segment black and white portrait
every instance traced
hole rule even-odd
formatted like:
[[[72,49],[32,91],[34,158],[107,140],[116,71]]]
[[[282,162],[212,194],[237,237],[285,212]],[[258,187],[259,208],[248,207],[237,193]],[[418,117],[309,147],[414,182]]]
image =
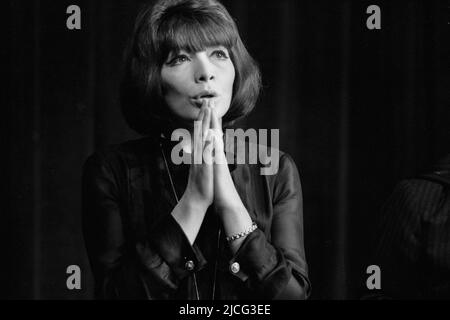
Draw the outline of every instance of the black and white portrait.
[[[6,2],[5,98],[2,126],[4,148],[2,225],[3,258],[1,265],[2,300],[216,300],[233,302],[255,300],[276,304],[275,300],[321,300],[450,299],[450,10],[446,1],[403,0],[399,1],[309,1],[191,0],[77,1],[20,0]]]

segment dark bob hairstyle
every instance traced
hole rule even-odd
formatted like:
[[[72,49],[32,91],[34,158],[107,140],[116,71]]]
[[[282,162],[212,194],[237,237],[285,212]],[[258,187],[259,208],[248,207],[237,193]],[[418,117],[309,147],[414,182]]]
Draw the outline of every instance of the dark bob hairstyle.
[[[163,132],[169,133],[177,127],[176,119],[172,116],[164,101],[161,77],[161,69],[164,62],[171,52],[176,52],[182,49],[191,52],[201,51],[210,46],[222,45],[227,48],[235,69],[235,78],[233,86],[233,94],[229,110],[223,118],[224,127],[230,126],[233,122],[249,113],[253,108],[258,98],[261,85],[260,72],[255,62],[247,51],[240,37],[235,23],[223,5],[215,0],[160,0],[153,4],[146,4],[137,16],[133,32],[125,51],[125,65],[120,90],[121,105],[123,114],[130,127],[140,134],[147,135],[159,134]]]

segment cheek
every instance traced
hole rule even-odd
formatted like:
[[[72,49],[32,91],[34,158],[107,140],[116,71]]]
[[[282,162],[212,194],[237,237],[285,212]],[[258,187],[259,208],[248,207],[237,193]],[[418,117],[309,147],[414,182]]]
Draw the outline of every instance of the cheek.
[[[224,78],[224,83],[223,81],[225,91],[227,96],[226,100],[222,101],[224,102],[224,108],[221,115],[222,117],[227,112],[230,106],[231,101],[233,97],[233,87],[235,79],[235,70],[233,66],[232,68],[228,69],[226,73],[224,73],[225,77]]]
[[[178,82],[177,82],[175,78],[169,77],[171,78],[167,78],[166,81],[162,82],[164,83],[163,88],[164,86],[164,94],[167,95],[172,95],[177,94],[180,90],[180,86]]]
[[[187,88],[184,74],[179,72],[175,73],[167,72],[166,73],[162,73],[162,77],[161,77],[163,85],[163,91],[164,95],[169,96],[178,95],[183,94],[187,92]]]
[[[233,64],[226,74],[227,75],[225,78],[225,85],[227,89],[227,91],[231,94],[232,94],[234,81],[235,81],[235,70],[233,66]]]

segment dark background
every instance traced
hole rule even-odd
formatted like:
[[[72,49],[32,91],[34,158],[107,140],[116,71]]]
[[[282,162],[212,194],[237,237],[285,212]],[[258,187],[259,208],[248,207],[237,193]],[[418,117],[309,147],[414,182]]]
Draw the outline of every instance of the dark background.
[[[262,69],[264,90],[257,107],[244,124],[256,128],[279,128],[281,149],[291,154],[296,162],[302,179],[304,198],[305,239],[314,299],[346,299],[359,297],[359,288],[364,285],[366,268],[370,264],[371,242],[382,204],[400,178],[413,175],[435,159],[450,151],[449,3],[445,1],[261,1],[223,0],[224,4],[235,18],[245,44]],[[3,5],[4,17],[8,27],[4,41],[8,50],[1,52],[7,67],[3,77],[5,92],[2,113],[2,180],[1,269],[2,299],[92,299],[92,280],[80,228],[81,167],[86,157],[98,147],[139,137],[127,127],[120,113],[118,97],[122,50],[141,1],[89,1],[11,0]],[[66,288],[66,267],[73,264],[80,265],[82,272],[82,289],[71,291]],[[373,3],[381,7],[381,30],[368,30],[366,8]],[[71,3],[81,7],[81,30],[68,30],[66,9]]]

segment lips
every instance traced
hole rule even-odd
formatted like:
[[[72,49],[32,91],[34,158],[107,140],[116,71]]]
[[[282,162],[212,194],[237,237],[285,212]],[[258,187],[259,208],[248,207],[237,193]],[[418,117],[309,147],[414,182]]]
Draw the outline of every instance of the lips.
[[[217,96],[217,93],[215,91],[211,90],[204,90],[200,92],[193,96],[194,99],[208,98],[212,98]]]
[[[218,96],[216,92],[211,90],[204,90],[200,92],[192,97],[191,99],[196,106],[200,108],[203,104],[204,101],[207,100],[216,98]]]

